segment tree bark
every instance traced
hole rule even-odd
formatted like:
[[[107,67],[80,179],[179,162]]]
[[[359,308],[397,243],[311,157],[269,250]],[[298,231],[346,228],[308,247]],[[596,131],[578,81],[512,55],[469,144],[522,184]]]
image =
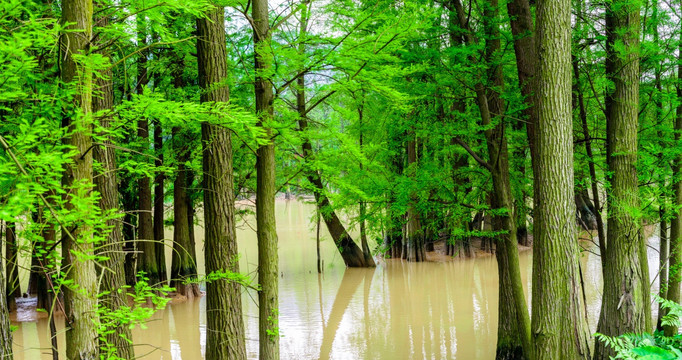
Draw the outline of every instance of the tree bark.
[[[3,359],[13,360],[12,335],[8,310],[8,305],[6,302],[6,296],[0,296],[0,358]],[[0,268],[0,287],[5,284],[3,270],[2,272]]]
[[[156,252],[156,245],[154,241],[154,232],[152,210],[152,205],[151,182],[149,177],[143,175],[137,180],[138,188],[138,209],[137,248],[139,252],[137,258],[137,270],[144,272],[150,285],[155,286],[160,285],[159,271]],[[144,89],[149,81],[147,74],[147,51],[142,51],[137,61],[137,86],[136,90],[138,94],[142,94]],[[148,148],[149,136],[149,120],[145,117],[138,119],[137,132],[138,139],[142,145],[141,152],[145,153]],[[146,46],[146,21],[144,16],[137,16],[137,30],[138,42],[140,46]]]
[[[187,190],[188,186],[187,181],[187,169],[185,165],[188,160],[189,149],[187,145],[189,138],[183,135],[182,130],[178,127],[172,128],[173,142],[173,146],[177,159],[177,171],[174,183],[173,206],[174,218],[173,247],[170,282],[171,286],[175,288],[177,293],[190,299],[200,295],[198,284],[196,282],[197,275],[196,260],[193,249],[194,245],[190,237],[190,226],[188,213],[190,212]]]
[[[89,197],[93,180],[92,140],[90,136],[91,129],[93,73],[91,68],[74,57],[78,55],[87,55],[93,27],[93,7],[92,0],[63,0],[61,22],[68,31],[61,35],[62,60],[61,77],[65,83],[75,83],[78,89],[74,97],[75,107],[80,109],[78,116],[64,118],[63,125],[71,134],[63,141],[76,150],[76,154],[64,171],[63,186],[70,191],[66,198],[66,208],[70,211],[84,198]],[[66,271],[66,280],[73,284],[77,284],[77,288],[64,287],[65,315],[67,328],[66,335],[66,356],[72,360],[93,360],[99,358],[97,327],[97,315],[95,311],[98,291],[97,279],[93,257],[94,249],[89,225],[70,226],[63,231],[62,247],[64,260],[62,271]]]
[[[261,288],[258,294],[259,302],[259,358],[270,360],[279,359],[278,286],[278,241],[276,229],[275,208],[276,185],[275,162],[275,151],[273,133],[270,127],[273,115],[273,92],[268,73],[272,68],[271,51],[271,37],[268,13],[268,0],[253,0],[252,5],[252,11],[254,38],[255,90],[255,103],[260,125],[264,127],[269,142],[257,148],[257,183],[256,206],[258,249],[258,280]]]
[[[421,262],[426,260],[425,256],[424,235],[421,224],[420,217],[415,205],[417,200],[415,195],[411,193],[407,213],[407,218],[405,242],[405,250],[402,257],[408,261],[417,262]],[[408,176],[414,179],[414,174],[417,164],[417,156],[415,134],[410,132],[406,145],[408,165],[407,166]]]
[[[537,152],[535,183],[535,235],[533,253],[532,319],[531,330],[535,359],[590,359],[590,354],[579,269],[579,251],[575,218],[573,143],[571,60],[571,0],[539,0],[537,10],[536,52],[538,56],[537,68],[536,109],[538,117],[535,129]]]
[[[498,328],[497,359],[533,358],[530,331],[530,319],[521,280],[519,262],[513,201],[511,191],[507,143],[503,116],[504,112],[503,102],[494,89],[486,89],[481,78],[475,85],[476,100],[481,114],[482,124],[487,128],[485,135],[489,157],[488,168],[492,176],[493,189],[491,205],[495,209],[507,212],[493,218],[493,230],[503,232],[497,242],[496,255],[498,262],[500,297],[499,317]],[[488,82],[499,89],[503,87],[501,65],[498,58],[500,49],[499,31],[497,27],[498,5],[497,0],[492,0],[486,7],[486,14],[484,14],[484,25],[487,35],[485,57],[488,64]],[[476,42],[468,26],[466,14],[460,1],[454,0],[452,5],[455,9],[461,28],[466,31],[465,36],[466,44],[472,45]],[[477,61],[473,57],[469,57],[472,62]],[[493,120],[493,115],[500,117]]]
[[[234,215],[235,203],[233,185],[232,147],[230,134],[227,129],[207,123],[202,123],[202,139],[204,187],[205,261],[207,274],[226,271],[239,272],[238,253]],[[224,279],[207,282],[206,289],[207,336],[206,349],[206,360],[239,360],[246,359],[245,334],[242,312],[240,285]],[[229,90],[225,84],[227,77],[227,62],[224,9],[219,7],[207,14],[206,18],[197,18],[197,49],[200,86],[203,90],[201,96],[201,102],[229,102]]]
[[[116,312],[127,305],[127,294],[124,287],[126,283],[124,266],[125,258],[123,251],[123,241],[122,224],[120,219],[109,219],[106,224],[110,229],[109,234],[102,234],[106,239],[97,251],[99,255],[105,258],[102,262],[103,269],[100,275],[100,289],[104,294],[98,301],[110,312]],[[94,177],[95,190],[100,193],[99,204],[100,210],[104,213],[118,212],[119,202],[116,156],[112,143],[108,138],[109,134],[103,133],[104,144],[93,148],[93,157],[101,166],[102,171]],[[106,351],[108,356],[115,356],[126,359],[131,359],[135,357],[132,343],[132,334],[129,325],[124,323],[109,323],[107,328],[110,332],[105,337],[106,341],[100,341],[102,352]],[[96,90],[98,95],[93,97],[93,114],[99,114],[100,127],[105,131],[110,129],[114,103],[112,72],[109,70],[102,73],[102,77],[95,81]],[[108,21],[104,19],[99,21],[104,27]]]
[[[7,276],[6,283],[6,302],[10,311],[16,310],[16,298],[21,298],[21,292],[18,273],[18,252],[16,230],[16,223],[10,222],[6,224],[5,245],[5,250],[6,272]]]
[[[153,228],[155,244],[155,250],[157,261],[157,265],[159,276],[159,281],[165,285],[168,280],[168,276],[166,266],[165,248],[164,239],[164,201],[165,193],[164,188],[165,176],[163,172],[157,172],[154,183]],[[163,164],[164,159],[163,148],[163,130],[160,121],[156,120],[154,123],[154,131],[153,135],[154,143],[154,147],[156,155],[155,166],[159,169]]]
[[[628,332],[641,333],[649,331],[650,319],[650,306],[648,302],[649,280],[642,269],[648,265],[640,252],[645,245],[640,233],[641,225],[634,211],[639,208],[638,188],[636,167],[639,96],[639,32],[640,4],[622,0],[606,3],[606,76],[615,86],[606,95],[607,141],[607,161],[611,187],[607,197],[608,210],[606,251],[602,256],[604,279],[602,307],[597,331],[603,335],[614,336]],[[614,350],[597,340],[595,348],[595,359],[607,359],[614,354]]]
[[[673,174],[673,179],[672,186],[674,194],[673,198],[674,216],[670,221],[669,258],[669,277],[668,281],[666,299],[678,303],[682,300],[680,292],[680,285],[682,282],[682,272],[679,270],[682,265],[682,182],[679,177],[682,172],[682,154],[677,154],[674,159],[672,168]],[[679,144],[682,137],[682,104],[678,104],[676,111],[676,116],[674,126],[674,134],[675,144]],[[682,99],[682,63],[678,67],[677,99]],[[678,327],[664,326],[664,332],[666,336],[672,336],[678,333]],[[680,43],[679,50],[682,50],[682,43]],[[682,32],[679,37],[682,39]]]

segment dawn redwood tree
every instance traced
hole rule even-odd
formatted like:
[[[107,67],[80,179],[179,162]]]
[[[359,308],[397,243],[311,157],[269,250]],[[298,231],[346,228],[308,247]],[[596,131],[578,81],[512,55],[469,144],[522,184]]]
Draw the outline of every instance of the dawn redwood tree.
[[[531,330],[535,359],[590,359],[590,351],[585,330],[581,283],[578,265],[579,255],[575,217],[576,213],[574,198],[573,164],[571,43],[571,0],[554,1],[540,0],[537,4],[536,50],[537,60],[535,111],[538,115],[534,131],[537,145],[534,190],[535,216],[534,233],[532,307],[533,311]]]
[[[157,260],[157,264],[159,277],[159,281],[164,285],[168,281],[166,263],[164,237],[164,202],[165,192],[164,190],[165,176],[164,172],[159,171],[156,176],[154,182],[153,226],[155,245],[155,252]],[[163,142],[163,129],[159,120],[154,121],[154,129],[153,136],[155,155],[156,155],[155,166],[158,168],[164,165]]]
[[[607,143],[607,163],[610,176],[610,190],[607,197],[608,210],[606,250],[602,257],[604,283],[601,310],[597,331],[603,335],[614,336],[628,332],[642,333],[650,331],[651,319],[649,296],[649,280],[644,268],[648,266],[642,251],[645,245],[638,216],[635,212],[639,209],[638,182],[636,167],[639,100],[639,76],[640,1],[617,0],[606,4],[606,77],[614,85],[606,95]],[[606,346],[603,342],[597,341],[595,348],[595,359],[600,360],[614,356],[614,350]]]
[[[137,255],[137,271],[144,271],[149,283],[155,286],[160,283],[158,264],[156,253],[156,246],[154,240],[154,231],[152,207],[152,203],[151,182],[149,177],[145,175],[141,175],[137,180],[138,188],[138,207],[137,248],[139,252]],[[142,51],[140,55],[137,59],[137,81],[136,92],[141,95],[149,82],[148,71],[147,51]],[[142,145],[142,152],[147,152],[149,141],[149,120],[146,116],[141,116],[137,123],[137,134],[138,140]],[[146,22],[144,15],[139,15],[136,20],[137,24],[137,29],[138,45],[142,47],[146,46]]]
[[[670,228],[669,251],[670,252],[669,265],[670,272],[667,287],[666,299],[678,303],[682,300],[680,292],[680,285],[682,282],[682,274],[679,269],[682,265],[682,181],[679,176],[682,172],[682,153],[678,152],[673,161],[673,179],[672,186],[674,194],[673,197],[673,206],[676,210],[673,217],[670,221]],[[676,116],[674,126],[674,134],[675,144],[679,144],[682,137],[682,103],[679,103],[676,109]],[[678,64],[678,82],[676,86],[678,102],[682,97],[682,64]],[[665,336],[672,336],[678,333],[679,328],[671,326],[664,326]],[[678,47],[682,51],[682,41]],[[682,40],[682,31],[679,36]],[[663,277],[661,277],[661,283],[663,284]],[[682,59],[682,52],[680,56]]]
[[[66,144],[71,145],[76,152],[66,169],[63,178],[63,186],[70,191],[66,197],[66,209],[71,210],[77,205],[82,206],[83,199],[89,197],[93,181],[93,160],[91,151],[93,72],[80,56],[87,56],[89,45],[93,32],[93,0],[63,0],[61,24],[66,25],[66,30],[61,37],[61,78],[66,83],[76,84],[76,92],[74,96],[74,111],[64,118],[63,125],[68,130],[68,136],[63,140]],[[69,226],[62,230],[63,235],[62,246],[64,260],[62,268],[66,275],[66,280],[78,286],[74,288],[64,287],[64,301],[66,325],[66,354],[68,359],[77,360],[93,360],[99,358],[97,328],[97,313],[93,311],[96,307],[98,290],[91,230],[92,224],[78,224],[78,226]]]
[[[112,73],[110,69],[102,72],[95,82],[95,89],[96,93],[92,101],[93,112],[98,118],[104,140],[102,144],[93,148],[93,159],[101,165],[101,172],[94,176],[95,189],[100,195],[98,204],[103,213],[117,212],[119,208],[118,180],[115,151],[110,135],[106,133],[111,127],[114,99]],[[106,258],[102,263],[103,269],[101,273],[100,290],[103,294],[99,301],[111,312],[115,312],[128,305],[126,291],[120,292],[126,284],[124,265],[125,257],[123,250],[123,239],[122,224],[120,219],[109,218],[106,223],[110,229],[101,246],[97,249],[99,254]],[[116,356],[126,359],[135,358],[132,341],[132,335],[130,327],[126,324],[115,324],[114,330],[106,335],[107,344],[116,349]],[[100,20],[100,26],[106,26],[108,22],[105,18]]]
[[[0,358],[3,359],[13,360],[12,335],[12,331],[10,326],[10,322],[8,310],[8,306],[5,296],[0,296]],[[0,288],[5,284],[2,268],[0,268]]]
[[[206,122],[201,124],[202,136],[204,187],[205,261],[207,274],[226,271],[239,272],[238,255],[234,213],[235,209],[231,137],[228,129]],[[246,360],[245,337],[242,310],[240,285],[226,278],[207,282],[206,289],[207,336],[206,345],[206,360]],[[227,75],[227,58],[224,9],[217,6],[203,18],[197,18],[197,48],[199,79],[199,84],[202,90],[201,101],[210,103],[229,102],[229,90],[226,83]]]
[[[270,360],[279,359],[278,290],[278,241],[276,229],[275,208],[276,184],[275,161],[275,150],[273,132],[270,128],[274,111],[273,104],[274,99],[272,85],[269,79],[272,65],[271,32],[268,15],[269,9],[267,0],[253,0],[252,5],[253,37],[254,41],[255,95],[256,112],[259,118],[259,124],[265,128],[268,143],[258,146],[256,166],[257,172],[256,209],[258,248],[258,280],[260,287],[258,294],[259,303],[259,358]]]
[[[19,280],[18,254],[16,230],[16,223],[12,222],[7,222],[5,229],[5,261],[7,278],[5,287],[6,291],[7,303],[10,311],[16,310],[16,298],[21,297],[21,290]]]

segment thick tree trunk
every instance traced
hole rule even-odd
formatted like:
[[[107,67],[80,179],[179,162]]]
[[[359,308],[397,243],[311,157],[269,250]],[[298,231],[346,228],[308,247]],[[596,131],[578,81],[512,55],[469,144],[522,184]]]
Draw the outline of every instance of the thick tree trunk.
[[[603,298],[597,331],[608,336],[615,336],[628,332],[641,333],[650,331],[650,305],[648,301],[649,284],[643,268],[647,266],[646,259],[642,259],[642,249],[645,245],[640,235],[641,225],[634,211],[639,208],[638,187],[636,167],[639,96],[639,34],[640,4],[622,0],[617,0],[606,5],[606,28],[607,40],[606,71],[607,79],[614,84],[613,90],[606,94],[607,136],[607,160],[611,187],[607,199],[609,213],[607,224],[606,252],[601,256],[604,275]],[[614,354],[614,350],[597,340],[595,348],[595,360],[607,359]]]
[[[252,5],[252,11],[254,38],[254,61],[256,74],[255,81],[255,103],[260,125],[264,127],[270,142],[257,148],[257,182],[256,207],[258,250],[258,280],[261,288],[258,294],[259,304],[259,358],[270,360],[279,359],[279,352],[278,255],[278,241],[276,229],[275,208],[276,185],[275,162],[275,151],[273,133],[270,127],[273,115],[273,94],[272,85],[267,74],[271,71],[272,63],[270,52],[271,44],[271,36],[268,17],[269,9],[267,0],[253,0]]]
[[[193,244],[190,237],[190,226],[188,213],[190,212],[187,191],[187,171],[185,164],[188,160],[188,156],[189,150],[187,146],[189,139],[183,136],[180,128],[173,128],[172,132],[173,138],[173,146],[177,159],[178,167],[174,184],[173,204],[174,218],[173,247],[170,284],[175,288],[177,293],[190,299],[200,295],[198,285],[195,281],[197,276],[196,260],[193,249]]]
[[[122,307],[128,306],[126,291],[121,291],[126,283],[124,266],[125,256],[123,252],[123,240],[122,225],[120,219],[109,219],[106,224],[110,229],[103,244],[97,250],[98,254],[106,259],[102,261],[103,269],[100,274],[100,289],[104,294],[99,300],[109,313],[120,311]],[[117,212],[119,208],[119,198],[116,159],[115,151],[110,140],[105,139],[102,146],[93,147],[93,158],[100,164],[102,171],[94,177],[95,190],[100,193],[99,204],[100,210],[104,213]],[[100,341],[102,353],[106,352],[107,357],[114,356],[126,359],[131,359],[135,357],[132,343],[132,333],[128,324],[120,323],[109,323],[107,328],[110,332],[105,337],[106,341]],[[93,114],[99,114],[100,127],[106,132],[110,127],[114,101],[112,73],[110,70],[103,73],[103,78],[98,78],[95,83],[97,94],[93,99]],[[100,134],[106,138],[108,134]]]
[[[93,73],[89,66],[76,60],[74,56],[87,54],[92,33],[93,5],[91,0],[63,0],[61,24],[69,24],[61,38],[62,60],[61,72],[62,80],[66,83],[76,82],[78,91],[74,99],[81,113],[73,118],[65,118],[63,126],[72,133],[63,141],[77,150],[72,163],[66,167],[63,179],[63,185],[70,193],[65,197],[67,210],[73,210],[77,203],[89,196],[92,184],[93,162],[91,149],[92,141],[90,134],[91,129]],[[97,314],[95,312],[98,290],[94,259],[94,246],[88,226],[79,225],[63,229],[62,247],[64,260],[62,271],[66,271],[66,281],[77,284],[77,288],[65,287],[64,292],[66,330],[66,354],[68,359],[75,360],[84,359],[93,360],[98,358]]]
[[[152,205],[151,182],[149,177],[143,175],[137,180],[138,188],[138,209],[137,248],[139,252],[137,258],[137,271],[143,271],[148,279],[149,284],[156,286],[160,285],[159,271],[156,252],[156,245],[154,241],[154,232],[152,210]],[[137,93],[141,95],[149,80],[147,74],[147,54],[144,50],[137,60]],[[143,117],[138,120],[137,127],[137,132],[138,140],[142,145],[141,152],[145,152],[149,148],[148,144],[149,140],[149,120]],[[142,16],[137,17],[137,35],[140,46],[146,46],[146,19]]]
[[[205,261],[207,274],[218,273],[226,271],[239,272],[238,253],[234,215],[235,202],[233,186],[232,146],[229,129],[207,123],[202,123],[202,139],[204,187]],[[225,279],[219,279],[206,283],[206,311],[207,315],[206,332],[206,360],[246,360],[245,333],[242,312],[240,285]],[[201,102],[229,102],[229,90],[225,84],[227,77],[227,62],[224,9],[219,7],[208,13],[206,18],[197,19],[197,49],[199,73],[199,83],[202,89]]]
[[[537,70],[536,109],[538,116],[535,129],[537,152],[537,172],[535,176],[535,235],[533,252],[532,325],[531,330],[535,359],[590,359],[590,354],[579,269],[579,251],[575,218],[573,147],[571,93],[571,0],[539,0],[537,10],[536,50],[538,57]]]
[[[168,280],[166,265],[164,238],[164,197],[165,193],[164,188],[165,176],[163,172],[160,172],[156,175],[154,183],[153,228],[155,244],[155,250],[157,261],[157,265],[159,277],[159,281],[165,284]],[[163,133],[160,121],[154,121],[154,147],[157,159],[155,162],[157,168],[163,166],[164,155],[163,154]]]
[[[6,227],[5,242],[5,253],[6,271],[7,277],[5,286],[6,292],[6,302],[10,311],[16,310],[16,298],[21,298],[21,292],[18,273],[18,252],[16,230],[16,224],[13,222],[9,222]]]

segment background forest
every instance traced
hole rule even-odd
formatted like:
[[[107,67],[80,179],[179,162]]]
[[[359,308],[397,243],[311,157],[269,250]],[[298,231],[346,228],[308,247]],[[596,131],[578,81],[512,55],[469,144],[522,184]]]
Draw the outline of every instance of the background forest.
[[[66,323],[66,359],[136,358],[130,329],[143,324],[172,298],[206,296],[206,359],[246,359],[241,293],[248,287],[258,292],[259,358],[279,360],[278,243],[274,205],[277,197],[307,199],[317,206],[314,221],[326,227],[346,267],[375,267],[378,258],[422,262],[435,250],[453,258],[495,253],[499,283],[497,359],[682,358],[679,329],[682,252],[682,62],[682,4],[653,0],[470,0],[349,1],[344,0],[214,1],[3,0],[0,5],[0,198],[5,265],[0,274],[6,296],[0,296],[0,357],[12,358],[10,315],[25,292],[49,315],[54,358],[58,358],[55,320]],[[588,326],[580,260],[582,250],[600,253],[604,285],[596,337]],[[240,273],[235,222],[255,212],[259,267],[255,276]],[[533,248],[532,301],[525,300],[517,245]],[[658,272],[650,273],[646,247],[653,231],[660,239]],[[203,227],[205,275],[197,272],[196,227]],[[30,254],[28,290],[20,287],[20,253]],[[173,230],[171,267],[167,267],[165,228]]]

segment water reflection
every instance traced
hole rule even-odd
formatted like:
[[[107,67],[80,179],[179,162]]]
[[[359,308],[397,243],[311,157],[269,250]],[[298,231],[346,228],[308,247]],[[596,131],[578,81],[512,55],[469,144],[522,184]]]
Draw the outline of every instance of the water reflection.
[[[324,229],[321,251],[326,270],[319,276],[316,271],[315,228],[310,219],[314,212],[312,205],[294,201],[277,201],[280,265],[280,309],[281,357],[287,359],[489,359],[494,357],[496,340],[498,295],[497,265],[494,256],[435,263],[409,263],[398,260],[380,261],[376,269],[346,269],[329,236]],[[156,314],[145,329],[137,328],[133,330],[136,354],[143,359],[201,359],[205,351],[205,298],[171,305]],[[28,321],[12,323],[19,326],[14,335],[15,359],[50,359],[49,330],[46,319],[36,319],[23,315]],[[581,260],[585,283],[588,314],[593,331],[600,311],[601,267],[598,256],[586,252]],[[257,251],[253,219],[247,219],[251,226],[243,224],[238,229],[241,270],[255,276]],[[256,294],[245,290],[243,298],[248,358],[258,358],[258,327]],[[531,252],[522,252],[520,256],[521,273],[529,303]],[[57,319],[60,350],[64,351],[63,319]],[[650,249],[651,275],[655,274],[658,261],[656,252]],[[197,227],[197,254],[203,254],[202,229]],[[202,255],[198,263],[199,271],[203,271]],[[651,246],[657,248],[657,239],[652,237]]]

